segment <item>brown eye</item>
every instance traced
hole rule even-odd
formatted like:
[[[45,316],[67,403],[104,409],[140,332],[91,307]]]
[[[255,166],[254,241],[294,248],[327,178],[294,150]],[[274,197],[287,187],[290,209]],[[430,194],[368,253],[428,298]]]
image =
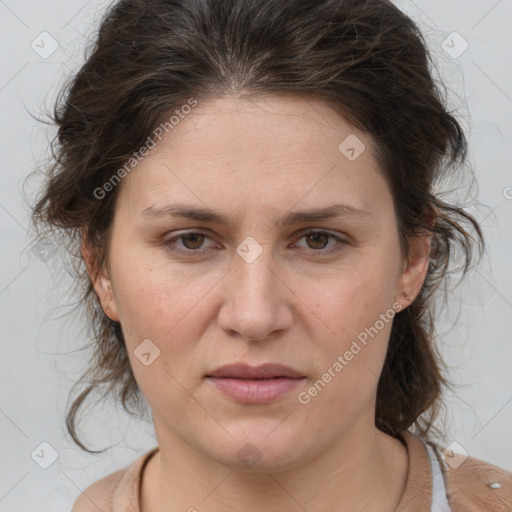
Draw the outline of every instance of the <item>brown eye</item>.
[[[202,233],[192,233],[190,234],[182,235],[178,238],[182,240],[183,245],[186,249],[193,250],[199,249],[202,245],[206,236]]]
[[[294,244],[295,246],[312,255],[319,256],[333,254],[342,250],[347,243],[348,242],[332,233],[319,230],[309,230],[311,231],[301,232]],[[301,245],[297,242],[305,242],[305,245]]]
[[[333,236],[326,233],[320,232],[309,234],[304,237],[308,242],[309,247],[316,250],[320,249],[324,249],[328,244],[329,240]]]
[[[212,250],[217,250],[222,248],[214,243],[208,246],[208,241],[213,242],[208,234],[197,231],[179,234],[171,238],[167,238],[162,242],[167,250],[180,256],[189,257],[201,257],[208,253],[211,254]],[[293,245],[312,256],[325,256],[339,252],[343,249],[347,242],[338,236],[325,231],[310,231],[306,232],[302,232]],[[307,245],[301,245],[297,242],[305,243]]]
[[[166,238],[161,242],[166,249],[179,255],[187,256],[199,256],[215,247],[214,245],[207,246],[208,241],[210,238],[206,233],[198,232],[190,232],[179,234],[171,238]]]

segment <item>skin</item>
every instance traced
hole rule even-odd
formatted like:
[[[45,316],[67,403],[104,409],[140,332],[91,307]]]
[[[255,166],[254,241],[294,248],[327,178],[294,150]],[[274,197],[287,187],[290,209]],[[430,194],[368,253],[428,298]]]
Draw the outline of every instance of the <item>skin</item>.
[[[350,347],[358,334],[371,326],[396,303],[404,310],[419,292],[427,272],[431,239],[427,235],[413,239],[409,262],[402,259],[392,196],[377,162],[371,137],[358,131],[323,102],[294,98],[238,99],[228,96],[202,101],[123,180],[117,203],[109,249],[109,262],[93,282],[105,313],[121,323],[134,373],[153,414],[159,452],[151,458],[142,476],[141,512],[191,510],[214,512],[235,511],[394,511],[400,500],[407,477],[407,452],[402,443],[374,427],[376,393],[391,330],[391,321],[307,404],[300,404],[297,394],[308,390]],[[240,361],[253,365],[276,361],[298,370],[306,377],[299,387],[271,404],[243,405],[222,394],[204,376],[222,365]],[[142,210],[177,202],[205,207],[226,216],[233,225],[169,217],[144,218]],[[275,222],[291,211],[326,207],[343,202],[368,213],[280,226]],[[351,133],[363,141],[367,149],[354,161],[349,161],[337,147]],[[149,339],[160,349],[160,356],[146,367],[133,353],[143,339]],[[237,254],[236,248],[250,235],[264,251],[250,264]],[[236,455],[247,442],[254,443],[262,457],[256,465],[248,468]],[[299,232],[305,229],[324,230],[345,240],[343,244],[330,237],[309,240]],[[206,238],[166,241],[184,231],[206,233]],[[91,274],[94,267],[93,250],[84,239],[83,254]],[[181,248],[186,254],[171,252],[170,247]]]

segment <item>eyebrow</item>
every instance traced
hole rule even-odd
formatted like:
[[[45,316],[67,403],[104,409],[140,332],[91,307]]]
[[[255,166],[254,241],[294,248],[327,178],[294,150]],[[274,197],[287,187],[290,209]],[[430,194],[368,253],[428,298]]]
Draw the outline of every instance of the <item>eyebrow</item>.
[[[203,222],[216,223],[233,229],[233,223],[226,217],[207,208],[186,204],[169,204],[161,207],[150,206],[142,211],[141,215],[144,219],[161,218],[171,218],[178,217]],[[294,224],[320,221],[335,218],[353,216],[371,216],[370,212],[356,208],[350,205],[339,203],[323,208],[289,212],[276,222],[278,226],[286,226]]]

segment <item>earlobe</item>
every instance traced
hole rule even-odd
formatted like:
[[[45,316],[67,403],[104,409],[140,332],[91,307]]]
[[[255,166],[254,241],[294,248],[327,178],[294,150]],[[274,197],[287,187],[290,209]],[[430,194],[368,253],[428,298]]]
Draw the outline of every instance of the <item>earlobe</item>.
[[[81,252],[86,265],[89,276],[93,284],[94,289],[100,301],[104,313],[113,321],[119,321],[119,317],[117,313],[117,309],[110,275],[104,265],[98,268],[97,258],[94,250],[88,242],[84,235],[82,238]]]

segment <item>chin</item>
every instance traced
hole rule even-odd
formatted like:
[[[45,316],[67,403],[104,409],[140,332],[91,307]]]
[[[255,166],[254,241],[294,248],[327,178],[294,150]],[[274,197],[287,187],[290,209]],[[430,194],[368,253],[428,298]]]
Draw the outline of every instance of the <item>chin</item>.
[[[306,433],[288,429],[285,421],[268,420],[262,421],[245,421],[235,427],[226,427],[232,436],[224,442],[216,442],[212,440],[207,444],[211,457],[221,463],[234,469],[248,471],[256,473],[261,472],[272,472],[281,471],[295,467],[308,458],[305,448]],[[211,446],[218,447],[212,454]]]

